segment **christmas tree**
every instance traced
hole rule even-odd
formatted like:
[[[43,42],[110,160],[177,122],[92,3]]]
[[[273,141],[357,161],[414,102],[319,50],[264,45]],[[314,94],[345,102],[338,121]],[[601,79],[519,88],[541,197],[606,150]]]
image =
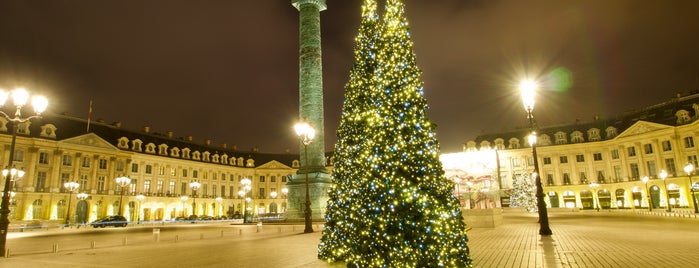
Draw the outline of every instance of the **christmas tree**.
[[[512,191],[510,197],[510,206],[514,207],[518,207],[525,208],[529,212],[536,212],[537,208],[535,192],[535,187],[533,181],[528,172],[523,172],[519,179],[515,178],[513,181]]]
[[[348,266],[365,267],[431,267],[436,266],[469,267],[471,263],[464,224],[457,199],[452,195],[453,183],[447,180],[438,157],[439,147],[434,131],[434,126],[427,118],[427,106],[420,77],[420,71],[417,67],[402,2],[398,0],[388,0],[382,21],[375,20],[375,1],[365,0],[363,8],[363,18],[357,41],[356,61],[347,88],[342,120],[338,135],[333,175],[335,182],[328,204],[327,222],[319,247],[319,258],[330,261],[345,260]]]

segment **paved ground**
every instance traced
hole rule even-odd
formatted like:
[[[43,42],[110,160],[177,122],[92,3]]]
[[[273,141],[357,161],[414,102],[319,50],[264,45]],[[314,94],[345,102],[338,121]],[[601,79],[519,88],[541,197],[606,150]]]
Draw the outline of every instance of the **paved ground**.
[[[699,219],[600,211],[576,212],[551,212],[549,216],[553,235],[549,237],[538,236],[537,215],[506,210],[504,214],[504,224],[495,228],[475,228],[469,231],[469,248],[476,267],[699,267]],[[172,233],[161,233],[159,242],[155,242],[152,233],[146,232],[116,241],[97,243],[93,249],[88,241],[73,241],[80,245],[71,248],[62,245],[54,254],[50,245],[29,251],[17,249],[9,258],[0,259],[0,267],[69,267],[73,268],[86,267],[344,267],[343,263],[327,264],[316,259],[316,249],[320,236],[319,227],[314,234],[302,234],[302,226],[283,226],[265,225],[259,233],[256,226],[234,226],[205,233],[201,231]]]

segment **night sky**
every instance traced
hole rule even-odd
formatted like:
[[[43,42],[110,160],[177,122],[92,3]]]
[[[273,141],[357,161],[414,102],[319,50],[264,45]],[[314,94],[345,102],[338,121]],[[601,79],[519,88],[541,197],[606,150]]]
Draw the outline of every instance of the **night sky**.
[[[298,152],[297,141],[292,127],[298,116],[298,13],[289,0],[207,1],[165,0],[0,0],[0,88],[23,86],[33,93],[45,94],[50,100],[49,111],[87,118],[90,99],[93,103],[93,120],[102,119],[107,123],[122,122],[122,128],[138,130],[147,125],[155,132],[173,131],[176,137],[192,135],[198,143],[210,138],[214,144],[226,143],[246,152],[255,146],[262,152]],[[432,121],[437,124],[437,133],[443,152],[458,152],[462,144],[482,133],[523,128],[527,123],[516,84],[525,75],[543,82],[534,110],[540,127],[590,120],[596,115],[605,117],[669,100],[677,94],[699,89],[699,0],[648,1],[632,0],[547,1],[495,0],[405,0],[418,65],[421,70]],[[360,17],[361,0],[327,0],[328,10],[321,12],[325,103],[326,149],[333,149],[340,116],[345,84],[353,61],[353,43]]]

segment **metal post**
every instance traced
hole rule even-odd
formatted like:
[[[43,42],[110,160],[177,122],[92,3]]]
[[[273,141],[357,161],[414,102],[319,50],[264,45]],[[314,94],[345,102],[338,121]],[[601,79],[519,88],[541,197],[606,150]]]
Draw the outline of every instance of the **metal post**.
[[[532,149],[534,170],[536,177],[535,179],[536,189],[537,207],[538,211],[540,227],[539,232],[540,235],[552,235],[552,232],[549,226],[549,224],[546,205],[544,199],[543,189],[541,181],[541,177],[539,173],[538,160],[536,148],[536,142],[531,144]],[[528,109],[527,111],[528,113],[530,128],[532,132],[532,135],[536,135],[534,128],[534,124],[532,110]]]
[[[311,219],[311,204],[309,190],[309,171],[310,173],[308,158],[308,152],[307,147],[308,145],[306,141],[304,141],[304,152],[306,161],[305,184],[305,226],[304,233],[312,233],[313,231]]]
[[[9,171],[5,177],[5,182],[4,186],[0,212],[0,250],[3,254],[7,254],[6,249],[7,234],[9,225],[10,201],[11,175]],[[16,141],[18,126],[16,122],[12,122],[12,134],[9,159],[7,168],[10,169],[14,160],[14,153]]]

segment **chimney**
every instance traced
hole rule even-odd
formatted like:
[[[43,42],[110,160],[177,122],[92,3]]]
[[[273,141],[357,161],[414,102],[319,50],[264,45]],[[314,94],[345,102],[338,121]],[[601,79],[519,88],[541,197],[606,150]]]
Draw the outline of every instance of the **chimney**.
[[[204,142],[206,146],[210,146],[211,144],[211,139],[205,139],[205,142]]]
[[[173,138],[173,131],[167,131],[166,134],[168,138]]]
[[[193,136],[189,135],[187,136],[186,137],[186,141],[192,142],[191,141],[193,140]]]
[[[228,145],[227,147],[227,143],[222,143],[221,147],[222,145],[222,148],[227,149]]]
[[[235,144],[231,146],[231,150],[236,151],[237,149],[237,144],[236,146]]]
[[[150,133],[150,127],[148,126],[144,126],[142,129],[144,133]]]
[[[117,121],[115,122],[113,122],[112,125],[117,128],[120,128],[122,123]]]

